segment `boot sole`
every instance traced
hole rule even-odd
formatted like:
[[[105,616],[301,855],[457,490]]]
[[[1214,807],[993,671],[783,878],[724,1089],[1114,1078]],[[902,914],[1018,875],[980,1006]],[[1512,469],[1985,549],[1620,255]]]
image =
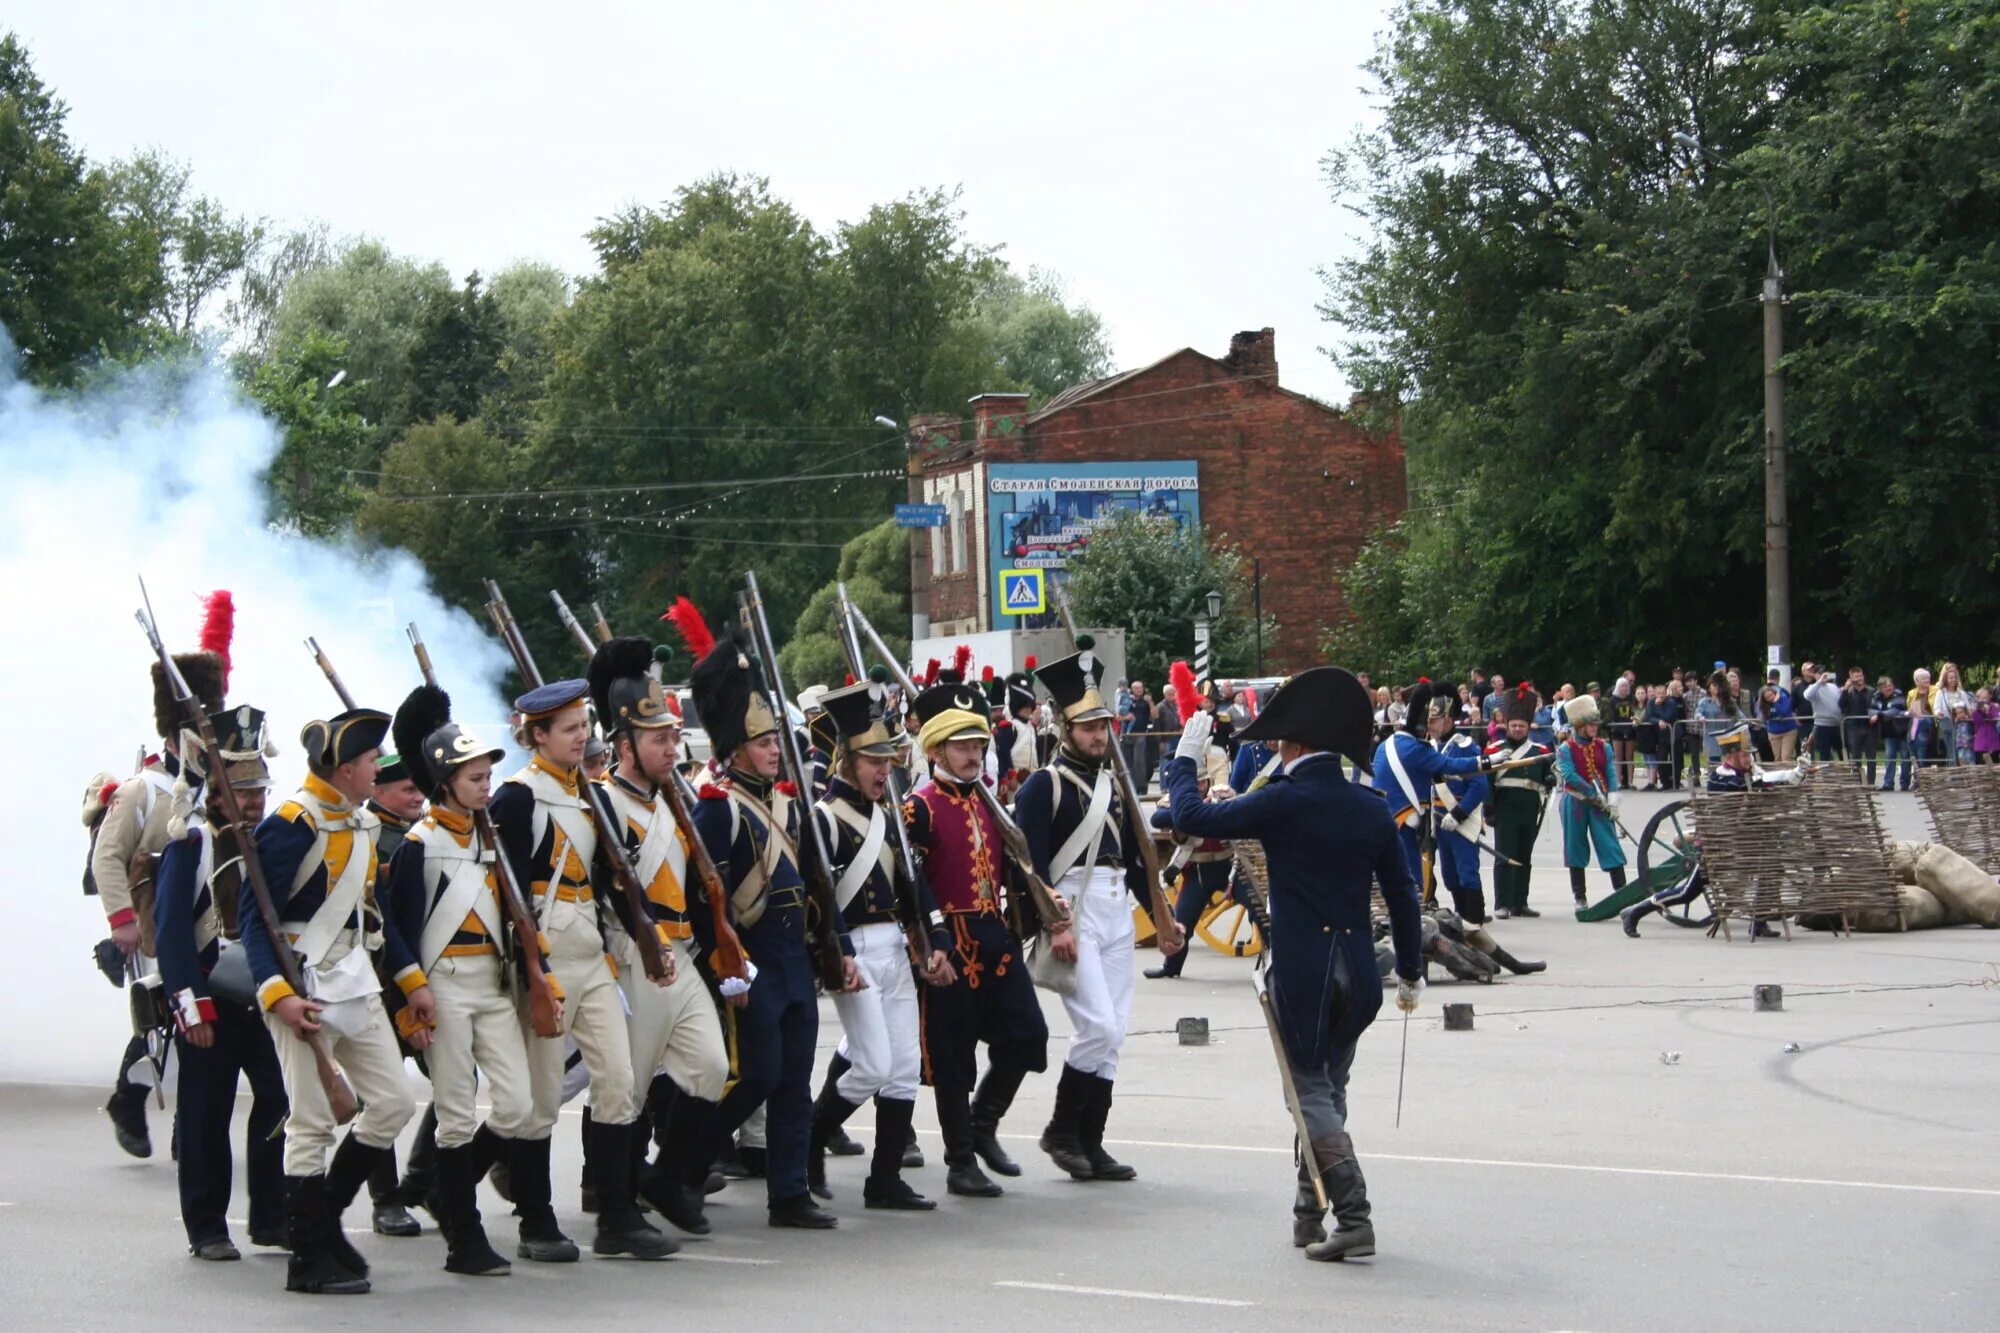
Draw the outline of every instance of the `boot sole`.
[[[922,1212],[935,1210],[937,1206],[935,1201],[923,1198],[912,1200],[864,1199],[864,1207],[877,1210]]]
[[[517,1245],[517,1257],[539,1263],[570,1263],[579,1262],[580,1252],[572,1242],[567,1247],[551,1245],[544,1247],[540,1245],[524,1242]]]
[[[351,1282],[323,1283],[314,1283],[297,1285],[287,1284],[287,1291],[303,1294],[324,1295],[345,1295],[366,1294],[371,1291],[371,1283],[366,1279],[356,1279]]]
[[[595,1241],[592,1246],[592,1253],[600,1257],[609,1258],[621,1257],[642,1260],[656,1260],[670,1257],[679,1251],[679,1244],[662,1235],[661,1243],[647,1242],[643,1244],[621,1238]]]
[[[495,1265],[475,1267],[469,1264],[456,1264],[448,1258],[444,1266],[445,1271],[458,1275],[474,1277],[498,1277],[512,1275],[512,1264],[502,1257]]]

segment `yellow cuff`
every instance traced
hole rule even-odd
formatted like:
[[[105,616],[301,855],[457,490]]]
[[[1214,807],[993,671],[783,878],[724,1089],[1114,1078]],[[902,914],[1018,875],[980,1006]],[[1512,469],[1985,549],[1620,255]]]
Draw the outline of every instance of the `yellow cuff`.
[[[269,979],[258,988],[257,996],[260,1008],[268,1013],[280,999],[297,994],[281,975]]]
[[[619,979],[621,972],[618,960],[607,952],[603,957],[614,981]]]
[[[545,970],[544,977],[552,998],[557,1001],[565,1000],[566,996],[559,979],[552,970]]]
[[[427,978],[420,966],[413,964],[396,974],[395,981],[406,997],[412,995],[416,990],[428,986]]]
[[[673,942],[673,937],[668,932],[667,924],[660,922],[655,922],[655,928],[656,934],[662,949],[671,949]]]

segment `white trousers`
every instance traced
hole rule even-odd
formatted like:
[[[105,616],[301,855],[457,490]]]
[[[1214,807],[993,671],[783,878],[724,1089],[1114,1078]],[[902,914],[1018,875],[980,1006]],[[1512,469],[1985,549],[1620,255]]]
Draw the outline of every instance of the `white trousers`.
[[[1073,1029],[1064,1062],[1084,1073],[1114,1079],[1133,1001],[1135,923],[1122,869],[1101,866],[1074,869],[1063,876],[1057,888],[1070,902],[1077,953],[1075,992],[1062,998]]]
[[[837,1094],[850,1104],[861,1105],[878,1095],[895,1100],[915,1100],[921,1074],[918,995],[904,932],[898,925],[880,923],[863,926],[851,932],[857,967],[868,987],[860,992],[832,996],[844,1033],[843,1045],[851,1066],[836,1083]]]
[[[728,1076],[728,1053],[712,997],[697,969],[694,950],[686,939],[673,941],[676,977],[672,985],[662,988],[646,978],[636,945],[626,933],[612,935],[619,967],[618,984],[627,999],[630,1063],[636,1083],[649,1088],[655,1073],[666,1073],[686,1095],[706,1101],[720,1101]],[[596,1095],[593,1091],[593,1118],[597,1113]],[[635,1096],[643,1100],[644,1093],[635,1089]]]
[[[497,953],[440,957],[426,974],[435,999],[437,1023],[426,1059],[432,1085],[438,1147],[451,1148],[471,1143],[478,1125],[476,1097],[479,1073],[485,1073],[492,1107],[488,1118],[494,1132],[506,1138],[520,1137],[531,1115],[532,1098],[526,1042],[543,1040],[526,1034],[519,1019],[514,998],[502,985],[502,963]]]
[[[322,1024],[320,1037],[363,1105],[350,1131],[362,1145],[387,1148],[415,1113],[415,1102],[404,1076],[404,1061],[380,995],[368,995],[361,1001],[366,1017],[349,1036]],[[338,1130],[309,1046],[273,1013],[263,1015],[278,1052],[282,1076],[289,1104],[284,1159],[287,1176],[309,1176],[323,1173]]]
[[[593,912],[579,912],[550,935],[549,967],[563,988],[563,1032],[576,1043],[590,1077],[592,1117],[596,1122],[612,1125],[630,1124],[636,1117],[633,1072],[624,1000],[605,955]],[[554,1129],[563,1100],[565,1045],[561,1040],[536,1037],[527,1023],[525,996],[517,1018],[528,1052],[532,1100],[531,1112],[520,1138],[547,1139]]]

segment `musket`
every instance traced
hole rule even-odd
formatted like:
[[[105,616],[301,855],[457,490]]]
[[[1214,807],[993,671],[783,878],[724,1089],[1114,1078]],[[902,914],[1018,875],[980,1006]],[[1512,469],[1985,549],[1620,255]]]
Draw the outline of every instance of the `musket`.
[[[551,589],[549,594],[553,602],[560,620],[576,642],[587,661],[594,659],[597,643],[573,613],[559,591]]]
[[[1021,876],[1045,929],[1051,930],[1070,919],[1069,905],[1042,878],[1037,871],[1025,836],[995,792],[980,778],[971,783],[1000,833],[1002,842]],[[894,653],[853,601],[843,601],[843,609],[853,629],[859,632],[879,654],[903,692],[906,705],[916,697],[918,690]]]
[[[594,601],[589,604],[593,619],[593,631],[598,642],[603,643],[609,642],[613,636],[611,629],[599,603]]]
[[[740,940],[728,918],[727,895],[720,873],[691,816],[693,793],[676,770],[669,773],[660,790],[689,849],[689,859],[710,905],[715,946],[710,960],[718,979],[731,977],[749,981],[747,957]],[[597,603],[591,604],[601,642],[610,641],[612,632]]]
[[[533,1032],[543,1039],[563,1036],[561,1002],[550,983],[543,959],[539,932],[521,886],[500,843],[488,809],[483,806],[473,812],[474,826],[483,848],[483,859],[491,856],[503,908],[520,945],[527,990],[529,1019]],[[425,683],[436,688],[438,681],[426,646],[416,623],[411,621],[406,630]]]
[[[886,796],[878,804],[887,823],[896,855],[897,875],[896,894],[906,927],[914,940],[920,966],[928,971],[931,952],[928,923],[922,918],[916,866],[904,814],[906,796],[894,765],[889,770]],[[857,681],[869,679],[858,637],[850,620],[843,613],[840,617],[840,639],[849,669]],[[837,596],[842,609],[848,601],[844,583],[836,583]]]
[[[1172,940],[1178,931],[1178,924],[1162,890],[1157,851],[1152,841],[1150,828],[1139,800],[1139,792],[1122,750],[1112,736],[1107,748],[1112,760],[1112,768],[1122,796],[1130,836],[1136,840],[1145,871],[1151,909],[1158,941]],[[1052,590],[1061,621],[1074,642],[1078,632],[1076,621],[1064,585],[1055,581]]]
[[[635,946],[647,979],[659,985],[671,982],[673,975],[660,947],[659,935],[643,906],[645,890],[639,882],[631,851],[623,840],[621,823],[608,805],[608,797],[601,786],[579,772],[578,787],[594,829],[599,846],[604,850],[623,903],[624,925]],[[496,582],[487,578],[488,608],[514,658],[517,670],[530,689],[539,688],[544,682],[515,618]]]
[[[144,605],[136,616],[160,662],[176,700],[191,717],[200,740],[208,788],[235,830],[245,872],[282,979],[299,999],[309,998],[301,970],[282,928],[249,825],[228,775],[210,720],[168,652],[159,633],[142,576],[140,583]],[[359,1102],[345,1077],[334,1064],[320,1033],[293,1031],[311,1050],[317,1075],[336,1123],[346,1123],[359,1112]]]
[[[1272,1043],[1285,1101],[1293,1119],[1301,1162],[1310,1166],[1307,1171],[1317,1200],[1322,1211],[1330,1205],[1311,1145],[1312,1139],[1298,1094],[1292,1067],[1284,1042],[1280,1022],[1269,992],[1265,970],[1271,954],[1272,929],[1264,887],[1240,855],[1236,865],[1238,882],[1243,888],[1247,906],[1267,945],[1253,967],[1252,982]]]
[[[801,814],[800,861],[798,868],[819,911],[820,921],[815,950],[820,979],[830,994],[845,990],[844,961],[839,942],[841,915],[834,891],[832,860],[821,826],[812,809],[810,771],[805,765],[784,703],[788,698],[754,571],[745,571],[745,591],[739,594],[766,694],[773,708],[783,767],[797,794]],[[774,826],[771,836],[778,837],[782,831]]]

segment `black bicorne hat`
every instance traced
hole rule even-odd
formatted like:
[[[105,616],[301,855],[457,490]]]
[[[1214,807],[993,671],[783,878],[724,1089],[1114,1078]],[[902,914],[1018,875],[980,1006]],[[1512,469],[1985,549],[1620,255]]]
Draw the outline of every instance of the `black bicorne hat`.
[[[1373,708],[1369,692],[1352,673],[1336,666],[1316,666],[1287,680],[1240,735],[1242,740],[1291,741],[1310,749],[1335,752],[1364,767],[1371,762],[1373,745]],[[1412,715],[1416,715],[1416,702],[1413,694]]]
[[[306,753],[308,765],[314,772],[323,774],[355,759],[371,750],[379,750],[390,729],[391,715],[378,710],[357,708],[342,712],[329,719],[309,721],[301,731],[301,743]]]

